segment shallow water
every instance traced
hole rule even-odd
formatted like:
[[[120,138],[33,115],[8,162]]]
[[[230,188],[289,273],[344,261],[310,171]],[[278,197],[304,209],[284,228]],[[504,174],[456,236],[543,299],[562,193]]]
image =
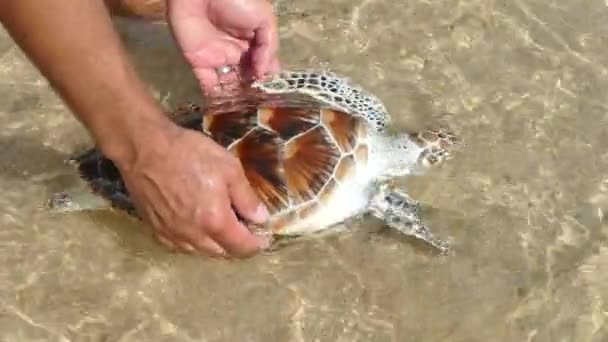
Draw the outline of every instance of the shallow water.
[[[439,123],[452,127],[466,143],[449,163],[431,173],[407,181],[411,194],[422,202],[425,220],[439,235],[453,239],[453,254],[440,258],[420,245],[381,230],[372,219],[350,225],[351,231],[322,239],[298,243],[271,255],[261,255],[245,261],[227,262],[167,253],[153,241],[144,227],[118,213],[81,213],[57,216],[38,209],[49,194],[78,181],[63,159],[88,145],[90,138],[4,33],[0,32],[0,224],[0,341],[523,341],[607,341],[608,335],[608,249],[604,216],[608,209],[608,54],[606,48],[608,10],[604,2],[510,1],[313,1],[279,2],[283,62],[290,67],[327,66],[360,82],[383,99],[401,126],[414,129]],[[198,98],[198,88],[177,54],[164,25],[118,21],[118,26],[149,86],[167,106]]]

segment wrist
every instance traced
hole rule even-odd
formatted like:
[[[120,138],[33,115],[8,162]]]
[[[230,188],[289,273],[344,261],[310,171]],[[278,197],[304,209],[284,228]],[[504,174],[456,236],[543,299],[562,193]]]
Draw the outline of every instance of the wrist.
[[[136,111],[124,112],[116,122],[108,122],[107,127],[102,127],[91,131],[101,152],[108,158],[112,160],[120,169],[126,170],[130,169],[140,160],[151,154],[161,155],[169,149],[170,143],[179,128],[158,108],[154,107],[148,108],[141,108]]]

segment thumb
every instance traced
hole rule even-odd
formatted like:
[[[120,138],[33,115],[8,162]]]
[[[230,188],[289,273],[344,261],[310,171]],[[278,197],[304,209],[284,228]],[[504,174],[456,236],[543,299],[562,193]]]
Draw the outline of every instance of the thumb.
[[[269,218],[269,212],[266,206],[259,198],[249,183],[243,172],[239,172],[239,176],[231,180],[228,189],[232,205],[237,213],[244,219],[258,224],[262,224]]]

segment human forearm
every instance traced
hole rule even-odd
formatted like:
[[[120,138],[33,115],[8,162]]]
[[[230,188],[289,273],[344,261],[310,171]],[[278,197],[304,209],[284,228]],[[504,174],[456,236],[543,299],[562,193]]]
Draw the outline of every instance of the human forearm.
[[[117,34],[113,28],[111,20],[102,0],[80,0],[76,1],[54,0],[2,0],[0,4],[0,20],[16,42],[21,47],[92,134],[100,148],[112,159],[126,161],[134,158],[137,147],[143,145],[141,139],[152,135],[141,134],[148,129],[152,133],[156,128],[167,124],[167,119],[138,77]]]
[[[149,19],[163,20],[166,15],[166,4],[167,0],[104,0],[112,15]]]

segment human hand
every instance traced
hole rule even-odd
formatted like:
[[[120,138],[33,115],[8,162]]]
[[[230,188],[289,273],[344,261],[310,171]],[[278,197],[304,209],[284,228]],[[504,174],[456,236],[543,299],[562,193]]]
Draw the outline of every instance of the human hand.
[[[223,66],[238,65],[240,68],[239,72],[246,78],[261,77],[268,73],[276,72],[279,68],[279,61],[277,56],[278,44],[278,35],[277,22],[271,3],[267,0],[168,0],[168,21],[178,44],[183,54],[192,67],[203,89],[208,95],[215,92],[219,83],[216,69]]]
[[[164,127],[154,138],[154,143],[141,145],[136,161],[127,167],[118,166],[127,188],[140,215],[152,225],[159,241],[170,248],[190,252],[198,251],[213,256],[230,256],[243,257],[248,256],[267,247],[270,243],[265,237],[253,235],[237,218],[235,211],[244,219],[261,225],[268,217],[268,211],[250,187],[239,161],[211,139],[194,132],[170,124]]]

